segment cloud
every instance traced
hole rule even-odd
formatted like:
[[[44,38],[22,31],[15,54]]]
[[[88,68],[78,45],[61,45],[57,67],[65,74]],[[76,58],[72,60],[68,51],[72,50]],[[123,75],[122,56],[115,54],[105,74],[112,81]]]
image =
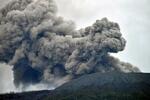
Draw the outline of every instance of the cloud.
[[[5,6],[0,10],[0,61],[8,64],[13,66],[14,83],[16,87],[22,87],[26,89],[26,85],[27,86],[31,84],[34,86],[38,83],[43,84],[48,84],[52,86],[52,87],[56,87],[78,76],[97,72],[102,72],[102,73],[111,71],[128,72],[139,72],[139,69],[132,65],[131,64],[122,62],[116,58],[110,56],[110,53],[117,53],[124,50],[126,43],[125,39],[122,36],[119,25],[117,23],[110,21],[106,18],[102,18],[101,20],[97,20],[90,26],[77,30],[75,29],[75,25],[73,21],[67,20],[57,15],[57,8],[55,3],[51,0],[12,0]]]
[[[9,66],[5,64],[0,64],[0,80],[1,78],[0,87],[0,93],[2,93],[9,92],[15,89],[15,87],[13,81],[13,74],[12,67]]]
[[[59,11],[59,15],[72,20],[76,22],[77,28],[80,29],[81,27],[85,27],[92,24],[95,19],[106,17],[114,21],[118,22],[121,28],[121,31],[123,35],[127,41],[126,47],[124,51],[120,53],[114,54],[122,60],[127,61],[125,62],[130,62],[138,66],[144,72],[148,72],[150,71],[149,62],[150,55],[149,51],[150,49],[147,45],[149,42],[150,34],[149,36],[150,28],[149,30],[150,24],[149,18],[150,16],[149,0],[114,0],[116,1],[110,0],[82,0],[82,3],[81,0],[55,0],[58,6]],[[67,3],[70,5],[65,6],[66,4]],[[141,49],[144,48],[146,49]]]

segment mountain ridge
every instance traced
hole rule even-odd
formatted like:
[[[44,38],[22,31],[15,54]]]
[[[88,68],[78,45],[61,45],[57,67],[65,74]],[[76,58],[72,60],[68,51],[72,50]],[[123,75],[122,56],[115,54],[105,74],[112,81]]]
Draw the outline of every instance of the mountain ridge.
[[[136,100],[149,100],[150,98],[150,73],[129,73],[111,72],[109,73],[96,73],[82,76],[67,83],[66,83],[52,91],[47,91],[29,92],[17,94],[12,94],[0,95],[0,100],[45,100],[101,100],[99,99],[104,100],[104,99],[111,100]],[[19,98],[16,97],[18,96]]]

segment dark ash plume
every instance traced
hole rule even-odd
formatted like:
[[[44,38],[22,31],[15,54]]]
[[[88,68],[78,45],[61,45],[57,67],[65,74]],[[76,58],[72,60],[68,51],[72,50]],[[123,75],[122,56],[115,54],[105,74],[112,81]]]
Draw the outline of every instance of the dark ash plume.
[[[126,40],[121,36],[119,25],[116,23],[108,21],[107,18],[104,18],[96,21],[93,25],[83,29],[79,30],[75,30],[75,24],[71,21],[66,21],[56,15],[57,8],[53,0],[12,0],[4,7],[0,9],[0,61],[5,62],[9,64],[14,66],[13,70],[14,72],[14,82],[17,87],[21,84],[28,85],[26,84],[35,83],[44,82],[58,85],[65,82],[69,80],[76,75],[80,75],[97,72],[121,71],[124,72],[139,72],[138,68],[132,66],[131,64],[122,62],[115,58],[110,56],[109,53],[116,53],[125,49]]]

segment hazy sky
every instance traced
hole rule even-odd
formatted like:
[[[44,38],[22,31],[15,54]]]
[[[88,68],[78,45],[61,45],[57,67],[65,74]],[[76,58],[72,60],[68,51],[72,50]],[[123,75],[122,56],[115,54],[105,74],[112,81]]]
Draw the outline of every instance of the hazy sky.
[[[149,67],[150,61],[150,49],[149,45],[150,41],[150,19],[149,21],[150,15],[150,0],[55,0],[58,6],[58,14],[61,16],[65,17],[65,19],[69,19],[75,21],[76,24],[78,29],[82,27],[85,27],[91,25],[96,19],[100,19],[106,16],[109,20],[113,21],[118,22],[121,28],[121,31],[123,35],[127,41],[127,45],[125,50],[124,51],[117,54],[116,56],[120,58],[122,61],[126,61],[132,63],[132,64],[137,66],[144,72],[150,72],[150,65]],[[3,89],[5,89],[5,91],[9,91],[10,87],[13,88],[12,83],[12,79],[13,75],[12,74],[11,67],[7,66],[4,64],[0,64],[0,81],[1,79],[0,86],[0,92],[4,92]],[[0,0],[0,7],[4,5],[4,2],[6,2],[9,0]],[[8,75],[7,71],[8,72],[10,73]],[[6,83],[5,85],[2,83]]]

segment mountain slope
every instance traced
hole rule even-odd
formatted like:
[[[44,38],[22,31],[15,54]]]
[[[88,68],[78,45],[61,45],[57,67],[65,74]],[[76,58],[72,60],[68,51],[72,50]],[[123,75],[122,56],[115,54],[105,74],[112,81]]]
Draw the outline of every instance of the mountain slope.
[[[82,88],[90,88],[92,85],[92,88],[98,88],[102,90],[106,90],[104,89],[107,88],[116,91],[116,90],[123,91],[130,91],[128,90],[137,91],[142,89],[149,88],[150,90],[150,74],[133,73],[128,73],[128,74],[116,72],[113,72],[109,73],[97,73],[83,76],[77,79],[70,81],[72,82],[67,83],[56,89],[56,91],[70,91],[68,92],[80,90]]]
[[[103,99],[110,100],[123,100],[121,99],[130,100],[150,100],[150,74],[136,73],[128,73],[128,74],[116,72],[113,72],[109,73],[97,73],[83,76],[70,82],[63,85],[55,90],[55,96],[52,98],[55,98],[55,100],[101,100],[99,99],[105,100]],[[47,97],[47,100],[51,100],[51,97]]]
[[[113,72],[109,73],[97,73],[93,74],[85,75],[77,79],[75,79],[59,87],[53,91],[45,91],[33,92],[17,94],[14,94],[0,95],[0,100],[150,100],[150,74],[142,73],[128,73],[128,74],[116,72]]]

